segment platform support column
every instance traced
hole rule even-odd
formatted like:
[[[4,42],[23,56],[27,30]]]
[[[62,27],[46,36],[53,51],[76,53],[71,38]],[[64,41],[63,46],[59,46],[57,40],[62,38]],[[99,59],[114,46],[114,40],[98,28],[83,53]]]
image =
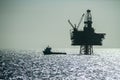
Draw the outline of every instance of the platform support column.
[[[93,54],[93,46],[91,45],[81,45],[80,48],[80,54],[89,55]]]

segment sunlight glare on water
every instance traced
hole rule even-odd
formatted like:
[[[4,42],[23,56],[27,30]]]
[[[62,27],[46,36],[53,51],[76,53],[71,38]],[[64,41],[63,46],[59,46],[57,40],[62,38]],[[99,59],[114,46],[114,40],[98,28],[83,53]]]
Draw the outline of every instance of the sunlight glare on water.
[[[92,55],[76,55],[79,53],[73,53],[77,50],[64,50],[70,55],[43,55],[43,53],[38,51],[26,50],[1,50],[0,53],[1,60],[0,61],[2,67],[0,67],[1,70],[0,71],[0,78],[4,80],[119,80],[120,78],[120,56],[120,49],[95,49],[94,54]],[[72,53],[74,54],[69,54]]]

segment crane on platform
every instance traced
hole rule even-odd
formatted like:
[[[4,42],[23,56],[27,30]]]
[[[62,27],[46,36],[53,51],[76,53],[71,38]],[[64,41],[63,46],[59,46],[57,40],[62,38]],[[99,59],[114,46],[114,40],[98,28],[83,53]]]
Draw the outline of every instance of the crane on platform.
[[[84,13],[81,17],[79,22],[77,26],[76,25],[76,24],[73,25],[69,19],[68,22],[74,30],[78,30],[79,27],[83,19],[84,15]]]

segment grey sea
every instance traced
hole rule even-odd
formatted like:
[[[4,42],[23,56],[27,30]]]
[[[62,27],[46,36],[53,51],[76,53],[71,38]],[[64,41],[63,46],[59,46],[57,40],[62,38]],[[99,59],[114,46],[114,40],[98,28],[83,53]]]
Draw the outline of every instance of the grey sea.
[[[75,52],[77,51],[73,49],[67,49],[63,51],[67,52],[67,55],[42,55],[44,54],[40,51],[34,50],[13,50],[3,49],[1,50],[0,51],[0,80],[120,80],[120,49],[96,49],[94,50],[94,54],[90,55],[79,55],[79,52]]]

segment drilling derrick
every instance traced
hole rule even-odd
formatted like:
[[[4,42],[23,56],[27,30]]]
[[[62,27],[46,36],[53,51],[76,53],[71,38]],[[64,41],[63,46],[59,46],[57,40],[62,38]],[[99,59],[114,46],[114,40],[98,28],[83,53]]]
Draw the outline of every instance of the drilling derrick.
[[[104,39],[105,33],[95,33],[95,31],[93,27],[92,26],[92,18],[91,11],[89,10],[87,10],[86,14],[83,14],[81,18],[79,24],[78,22],[78,26],[75,25],[77,24],[73,25],[70,21],[69,19],[68,21],[70,25],[71,25],[73,29],[71,31],[70,29],[71,40],[72,44],[70,45],[79,46],[80,46],[80,54],[91,55],[93,52],[93,45],[101,46],[102,44],[102,40]],[[81,22],[82,22],[83,16],[84,18],[84,25],[83,30],[79,30],[78,28],[79,28]]]

